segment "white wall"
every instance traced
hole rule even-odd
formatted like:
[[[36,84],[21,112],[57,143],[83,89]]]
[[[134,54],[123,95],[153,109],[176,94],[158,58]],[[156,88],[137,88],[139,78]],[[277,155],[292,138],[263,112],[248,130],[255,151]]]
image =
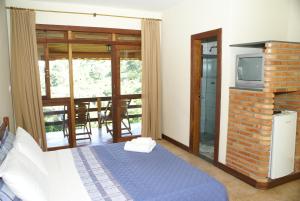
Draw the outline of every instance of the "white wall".
[[[299,4],[299,0],[236,0],[223,1],[223,0],[187,0],[163,12],[162,33],[162,57],[163,121],[163,133],[168,136],[186,145],[189,145],[190,91],[190,35],[218,28],[222,28],[222,86],[221,109],[220,135],[219,148],[219,161],[225,164],[226,155],[229,95],[229,87],[234,86],[235,78],[235,55],[238,53],[255,52],[262,51],[255,49],[245,49],[229,47],[230,44],[262,41],[265,40],[295,40],[300,41],[299,37],[299,15],[300,11]]]
[[[100,16],[94,17],[90,15],[70,14],[60,13],[42,12],[36,11],[36,24],[47,24],[66,25],[79,26],[100,27],[115,28],[130,29],[134,29],[139,30],[141,27],[139,19],[118,18],[112,17]],[[48,10],[67,11],[74,12],[95,13],[99,13],[113,15],[122,15],[132,17],[155,18],[161,18],[161,14],[157,12],[152,12],[137,10],[124,9],[120,9],[104,7],[88,5],[81,5],[69,3],[59,3],[47,1],[16,0],[5,0],[8,6],[20,7],[37,9]]]
[[[10,81],[9,60],[9,56],[8,37],[6,15],[5,3],[4,1],[0,1],[0,28],[1,26],[0,33],[0,119],[1,117],[0,121],[1,123],[4,116],[8,116],[10,120],[11,129],[13,130],[13,121],[14,123],[12,105],[11,99],[11,95],[9,90],[10,86]]]
[[[271,40],[286,40],[288,30],[287,28],[288,24],[289,8],[289,2],[292,0],[241,0],[231,0],[231,14],[231,35],[230,39],[232,43],[238,43],[258,41]]]
[[[289,15],[288,28],[287,39],[291,41],[300,41],[300,0],[291,0],[290,3],[289,11]]]
[[[163,133],[168,136],[188,146],[189,144],[189,126],[190,104],[190,51],[191,35],[194,34],[218,28],[223,28],[227,26],[228,16],[225,10],[228,10],[228,5],[223,1],[217,1],[213,0],[209,1],[193,1],[189,0],[179,4],[172,8],[163,12],[162,31],[162,72],[163,122]],[[224,39],[223,47],[225,56],[228,43]],[[227,29],[223,29],[223,37],[224,38],[228,37]],[[224,63],[228,57],[224,56],[221,61]],[[227,80],[225,76],[223,80]]]

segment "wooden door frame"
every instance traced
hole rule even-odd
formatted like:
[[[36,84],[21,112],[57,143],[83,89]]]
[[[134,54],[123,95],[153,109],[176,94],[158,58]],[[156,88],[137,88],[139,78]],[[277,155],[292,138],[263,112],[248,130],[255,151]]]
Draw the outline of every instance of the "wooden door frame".
[[[214,162],[218,161],[219,144],[220,126],[220,113],[221,93],[221,89],[222,55],[222,28],[201,33],[192,35],[191,38],[191,77],[190,100],[190,142],[189,144],[190,152],[196,155],[199,155],[200,134],[200,118],[201,114],[200,110],[201,108],[199,95],[201,91],[200,81],[201,81],[200,77],[202,68],[199,67],[202,66],[202,60],[199,56],[202,50],[201,48],[201,40],[207,39],[213,37],[217,37],[217,72],[216,95],[215,128],[215,132],[214,155]]]

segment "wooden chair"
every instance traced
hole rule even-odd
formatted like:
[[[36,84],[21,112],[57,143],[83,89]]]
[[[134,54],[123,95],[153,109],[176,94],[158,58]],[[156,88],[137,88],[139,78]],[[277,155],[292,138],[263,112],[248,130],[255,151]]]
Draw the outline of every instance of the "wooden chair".
[[[83,102],[76,104],[75,109],[76,114],[75,121],[75,128],[76,140],[83,140],[87,139],[91,140],[91,134],[92,136],[91,127],[90,116],[89,112],[90,110],[90,106],[89,102]],[[68,137],[69,136],[68,129],[68,120],[66,116],[67,114],[67,106],[64,106],[63,120],[63,131],[64,137]],[[82,129],[82,132],[77,132],[78,129]],[[86,137],[81,137],[77,138],[77,136],[84,136]]]
[[[129,119],[128,110],[131,100],[129,99],[123,99],[120,101],[121,121],[121,134],[128,134],[132,135],[131,126]],[[102,118],[103,124],[105,125],[107,133],[110,133],[112,136],[113,134],[113,128],[110,128],[109,125],[113,123],[112,110],[112,101],[110,100],[107,105]],[[123,133],[122,131],[126,129],[127,133]],[[123,128],[122,126],[123,124]]]
[[[92,134],[91,130],[90,113],[89,115],[90,107],[90,103],[88,102],[81,102],[77,104],[76,103],[75,112],[76,110],[75,126],[76,132],[75,130],[76,136],[76,140],[83,140],[87,139],[91,140],[91,134]],[[78,133],[76,129],[81,128],[83,132]],[[83,135],[87,136],[85,137],[77,138],[77,136],[81,136]]]

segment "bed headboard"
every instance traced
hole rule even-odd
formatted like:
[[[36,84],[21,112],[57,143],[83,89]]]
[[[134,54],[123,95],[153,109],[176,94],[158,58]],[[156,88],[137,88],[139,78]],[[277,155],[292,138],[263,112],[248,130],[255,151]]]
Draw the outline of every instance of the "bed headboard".
[[[9,128],[9,119],[8,117],[4,117],[3,120],[3,121],[0,127],[0,141],[1,141],[5,133],[8,132]]]

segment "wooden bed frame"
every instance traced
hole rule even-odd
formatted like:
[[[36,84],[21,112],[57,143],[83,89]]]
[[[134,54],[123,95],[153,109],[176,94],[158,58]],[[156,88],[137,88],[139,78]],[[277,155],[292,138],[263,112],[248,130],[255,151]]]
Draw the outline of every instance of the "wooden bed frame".
[[[2,139],[6,131],[9,130],[9,118],[8,117],[4,117],[3,120],[3,121],[0,127],[0,141]]]

